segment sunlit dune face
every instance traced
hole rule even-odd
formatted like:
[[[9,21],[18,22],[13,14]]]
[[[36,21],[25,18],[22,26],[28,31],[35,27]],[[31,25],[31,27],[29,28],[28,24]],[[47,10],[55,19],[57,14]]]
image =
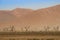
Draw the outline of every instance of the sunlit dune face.
[[[13,10],[12,9],[12,14],[18,17],[20,17],[30,13],[34,11],[31,9],[25,9],[21,8],[17,8]]]

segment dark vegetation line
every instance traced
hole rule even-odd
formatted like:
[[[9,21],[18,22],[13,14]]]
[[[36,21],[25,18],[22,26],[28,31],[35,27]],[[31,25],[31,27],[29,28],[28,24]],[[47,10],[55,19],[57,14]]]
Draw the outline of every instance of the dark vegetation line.
[[[60,32],[0,32],[0,35],[55,35],[60,36]]]

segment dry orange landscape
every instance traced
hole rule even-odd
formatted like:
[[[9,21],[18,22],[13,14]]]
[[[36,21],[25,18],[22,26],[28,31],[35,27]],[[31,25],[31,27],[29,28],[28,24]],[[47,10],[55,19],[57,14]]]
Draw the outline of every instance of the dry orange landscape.
[[[57,6],[54,6],[46,8],[35,10],[22,8],[18,8],[11,10],[0,10],[0,26],[1,28],[6,27],[12,25],[16,27],[18,30],[20,26],[21,27],[31,26],[32,29],[31,30],[34,28],[38,27],[37,28],[37,29],[41,26],[60,26],[60,5],[55,5]]]
[[[48,0],[50,1],[46,0],[42,1],[43,0],[0,0],[0,40],[60,40],[60,0]]]

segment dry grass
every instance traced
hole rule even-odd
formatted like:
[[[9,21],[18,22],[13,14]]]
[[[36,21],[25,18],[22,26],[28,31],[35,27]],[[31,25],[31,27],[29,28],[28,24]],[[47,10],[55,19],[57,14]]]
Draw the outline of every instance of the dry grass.
[[[1,32],[0,35],[0,40],[60,40],[60,32],[11,32],[5,33]],[[53,34],[54,34],[54,35],[53,36]]]

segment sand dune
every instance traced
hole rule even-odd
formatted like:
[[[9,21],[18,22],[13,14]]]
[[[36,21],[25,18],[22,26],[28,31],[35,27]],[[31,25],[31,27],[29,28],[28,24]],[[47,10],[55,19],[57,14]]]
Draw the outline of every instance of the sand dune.
[[[60,25],[60,5],[58,5],[51,7],[42,9],[34,10],[30,9],[18,8],[17,8],[13,10],[8,11],[4,10],[0,10],[0,25],[1,27],[4,26],[2,27],[12,25],[22,27],[23,26],[27,26],[25,25],[30,26],[28,25],[32,26],[36,27],[34,26],[47,25]]]

